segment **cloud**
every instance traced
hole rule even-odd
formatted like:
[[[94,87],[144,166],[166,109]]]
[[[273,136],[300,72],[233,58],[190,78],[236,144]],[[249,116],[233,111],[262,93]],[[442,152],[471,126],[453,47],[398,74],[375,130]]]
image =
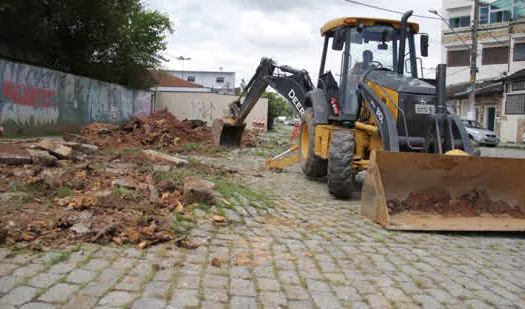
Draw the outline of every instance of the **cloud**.
[[[312,43],[313,35],[309,24],[295,15],[287,16],[284,14],[273,14],[272,16],[265,14],[260,11],[247,11],[242,13],[238,31],[240,37],[257,47],[264,48],[278,48],[295,49],[308,47]]]
[[[263,1],[245,0],[146,0],[146,6],[167,13],[175,23],[175,31],[169,38],[167,57],[171,61],[164,63],[167,69],[182,69],[182,62],[174,60],[174,57],[182,55],[193,59],[183,63],[186,70],[216,70],[221,66],[226,71],[236,71],[236,85],[243,79],[249,80],[254,72],[262,57],[270,57],[283,64],[309,71],[313,81],[317,78],[323,40],[319,31],[320,27],[329,20],[345,16],[365,16],[381,18],[400,19],[399,14],[372,9],[339,0],[327,0],[323,1],[313,0],[267,0]],[[430,34],[430,56],[423,59],[424,67],[432,67],[441,61],[440,34],[441,22],[413,17],[411,21],[419,22],[421,31]],[[416,0],[409,0],[394,2],[390,0],[361,0],[361,2],[402,11],[413,9],[415,14],[430,15],[426,10],[440,8],[441,1],[437,0],[424,1]],[[340,56],[334,54],[330,61],[334,74],[339,71]],[[428,71],[427,78],[434,72]]]

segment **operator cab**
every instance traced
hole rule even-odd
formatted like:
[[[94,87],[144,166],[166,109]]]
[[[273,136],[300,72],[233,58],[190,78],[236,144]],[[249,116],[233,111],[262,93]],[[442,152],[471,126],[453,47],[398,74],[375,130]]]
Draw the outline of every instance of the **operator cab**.
[[[370,79],[375,71],[391,71],[393,79],[403,78],[403,75],[407,74],[414,79],[418,79],[418,68],[415,48],[414,37],[419,31],[419,25],[415,23],[407,23],[406,36],[401,36],[401,21],[391,20],[359,18],[338,18],[327,23],[321,28],[321,33],[325,38],[323,52],[319,74],[318,88],[325,89],[329,97],[333,110],[330,118],[334,120],[349,121],[357,121],[360,104],[359,104],[358,83],[365,78]],[[428,56],[428,38],[427,34],[421,34],[421,56]],[[376,74],[380,79],[391,74]],[[339,70],[335,77],[330,69]],[[405,64],[405,50],[409,56]]]

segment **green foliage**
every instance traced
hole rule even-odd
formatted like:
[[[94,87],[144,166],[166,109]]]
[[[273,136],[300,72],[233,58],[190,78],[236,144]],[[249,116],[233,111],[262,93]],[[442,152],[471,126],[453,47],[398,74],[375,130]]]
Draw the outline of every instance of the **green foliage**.
[[[166,36],[173,31],[169,18],[159,12],[145,9],[140,0],[55,0],[51,1],[31,0],[4,0],[0,6],[0,57],[48,67],[59,70],[124,85],[133,88],[146,88],[152,85],[153,81],[149,72],[159,67],[162,57],[159,53],[166,49]]]
[[[277,93],[273,92],[267,92],[261,97],[268,98],[268,115],[267,130],[273,130],[274,126],[274,120],[279,116],[285,116],[292,117],[294,113],[293,107],[283,97]]]
[[[58,254],[53,256],[49,263],[50,265],[54,265],[67,260],[69,259],[70,253],[68,252],[62,252]]]
[[[74,192],[71,188],[67,187],[61,187],[56,190],[56,196],[59,198],[65,198],[70,196],[74,194]]]

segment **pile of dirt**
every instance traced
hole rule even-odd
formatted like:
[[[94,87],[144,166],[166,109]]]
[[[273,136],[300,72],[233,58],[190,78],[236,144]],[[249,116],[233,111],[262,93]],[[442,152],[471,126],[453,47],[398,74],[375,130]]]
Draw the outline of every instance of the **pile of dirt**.
[[[0,210],[0,243],[22,247],[39,248],[43,246],[56,246],[83,242],[127,244],[134,244],[143,247],[174,239],[180,236],[174,227],[175,217],[192,216],[194,205],[187,202],[184,192],[185,178],[188,163],[179,158],[152,151],[133,152],[125,151],[94,151],[93,146],[55,140],[45,140],[35,144],[17,144],[15,148],[21,152],[36,149],[39,145],[47,146],[51,143],[55,150],[63,154],[67,153],[67,145],[76,145],[72,157],[65,157],[57,154],[53,165],[43,164],[41,160],[19,162],[15,164],[0,164],[0,202],[3,206]],[[219,176],[236,172],[217,167],[205,165],[200,163],[193,163],[192,169]],[[199,182],[192,178],[193,191],[199,190]],[[2,144],[1,149],[10,146]],[[12,153],[6,155],[17,156]]]
[[[437,189],[418,192],[412,192],[404,201],[396,200],[387,200],[387,206],[391,215],[405,212],[414,213],[438,214],[447,217],[474,217],[486,215],[502,216],[504,215],[517,218],[525,218],[525,209],[520,209],[519,205],[514,206],[499,200],[495,201],[490,198],[485,190],[475,188],[457,195],[456,197],[452,198],[449,193],[444,190]]]
[[[198,120],[185,120],[181,121],[167,111],[160,111],[147,116],[138,116],[124,124],[120,126],[102,123],[94,123],[84,127],[81,131],[81,136],[85,138],[87,143],[96,145],[102,148],[140,147],[149,146],[159,148],[174,149],[188,143],[200,143],[211,144],[212,140],[211,128],[207,127],[205,122]]]

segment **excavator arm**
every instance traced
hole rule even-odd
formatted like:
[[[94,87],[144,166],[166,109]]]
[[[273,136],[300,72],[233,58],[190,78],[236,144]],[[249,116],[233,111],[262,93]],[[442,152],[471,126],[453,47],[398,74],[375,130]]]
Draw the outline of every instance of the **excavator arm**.
[[[238,99],[233,102],[229,105],[229,115],[222,119],[216,119],[213,124],[212,129],[215,142],[220,145],[227,146],[240,146],[245,126],[245,120],[253,108],[269,86],[270,86],[287,99],[287,100],[302,119],[305,113],[305,108],[304,104],[307,92],[315,89],[306,70],[298,70],[285,65],[279,66],[272,60],[268,58],[262,58],[260,63],[254,75],[250,80],[240,95]]]

